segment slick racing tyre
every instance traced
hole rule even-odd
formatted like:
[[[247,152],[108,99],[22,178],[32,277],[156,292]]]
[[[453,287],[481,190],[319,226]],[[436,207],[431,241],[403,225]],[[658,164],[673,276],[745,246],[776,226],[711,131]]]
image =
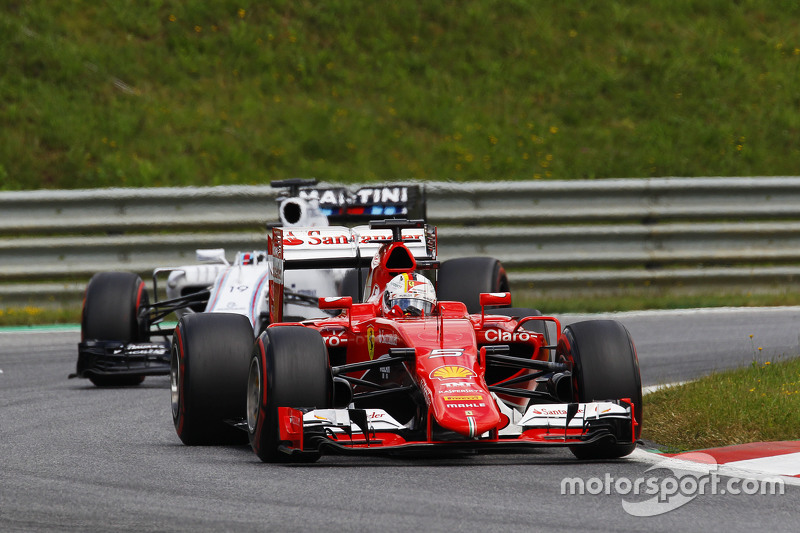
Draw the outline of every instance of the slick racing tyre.
[[[638,360],[634,344],[627,329],[619,322],[612,320],[591,320],[572,324],[564,328],[564,340],[559,345],[559,356],[573,363],[573,385],[576,396],[575,401],[582,402],[617,400],[628,397],[633,403],[634,413],[637,424],[633,440],[639,439],[642,421],[642,402],[641,381]],[[636,443],[610,443],[606,439],[588,444],[570,446],[570,450],[578,459],[610,459],[622,457],[631,453],[636,448]]]
[[[340,289],[340,296],[351,296],[353,300],[353,303],[362,303],[365,295],[362,294],[367,277],[369,274],[369,268],[355,268],[347,270],[341,282]]]
[[[437,282],[437,296],[440,301],[459,301],[465,303],[469,313],[481,313],[479,298],[480,293],[499,292],[509,292],[509,284],[505,270],[499,261],[490,257],[468,257],[447,260],[441,263],[438,273]]]
[[[229,424],[230,420],[243,420],[245,416],[247,375],[254,338],[252,326],[245,315],[221,313],[188,314],[181,318],[173,336],[170,371],[171,407],[174,426],[181,441],[187,445],[247,444],[247,433]]]
[[[252,448],[263,462],[313,462],[319,458],[319,453],[314,451],[289,455],[280,451],[278,407],[309,408],[325,409],[331,406],[333,385],[325,344],[319,331],[297,326],[280,326],[267,329],[258,338],[253,349],[247,386],[247,424]]]
[[[90,340],[132,342],[149,342],[149,323],[141,311],[149,306],[148,292],[142,280],[138,275],[128,272],[102,272],[94,275],[87,286],[83,305],[81,325],[81,340]],[[141,384],[145,377],[139,376],[89,375],[90,381],[98,386],[128,386]]]

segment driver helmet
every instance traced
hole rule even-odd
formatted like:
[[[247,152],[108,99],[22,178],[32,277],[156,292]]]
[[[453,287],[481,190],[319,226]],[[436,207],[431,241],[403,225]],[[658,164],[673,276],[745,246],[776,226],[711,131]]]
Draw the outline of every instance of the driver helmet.
[[[432,283],[425,277],[417,273],[404,273],[394,277],[387,285],[383,295],[383,308],[385,315],[398,306],[403,315],[414,316],[423,316],[430,315],[436,303],[436,295]]]

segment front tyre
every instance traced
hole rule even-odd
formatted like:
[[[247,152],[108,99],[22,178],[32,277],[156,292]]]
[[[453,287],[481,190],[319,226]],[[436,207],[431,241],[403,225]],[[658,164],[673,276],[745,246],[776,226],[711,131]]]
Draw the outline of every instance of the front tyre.
[[[241,420],[245,418],[247,380],[250,354],[252,350],[254,335],[249,319],[243,315],[222,313],[186,314],[180,321],[173,336],[170,371],[171,407],[174,426],[181,441],[187,445],[243,444],[247,443],[247,433],[227,423],[233,420]]]
[[[634,441],[640,437],[642,418],[642,403],[641,380],[637,355],[633,341],[627,329],[619,322],[612,320],[591,320],[572,324],[564,328],[564,336],[558,347],[558,356],[573,363],[573,385],[577,402],[613,400],[628,398],[632,401],[637,424],[635,434],[631,437]],[[605,440],[589,444],[570,446],[570,450],[578,459],[612,459],[622,457],[632,453],[636,446],[636,442],[626,443],[611,443]]]
[[[130,272],[102,272],[94,275],[87,286],[83,304],[81,324],[81,340],[119,341],[126,343],[145,342],[149,341],[149,324],[145,311],[149,305],[149,297],[145,284],[138,275]],[[98,386],[129,386],[142,384],[144,376],[123,376],[88,374],[90,381]]]
[[[333,384],[325,345],[319,331],[297,326],[279,326],[266,329],[256,341],[253,349],[247,383],[247,423],[251,446],[260,459],[265,462],[315,461],[320,457],[318,452],[290,455],[280,451],[278,407],[309,408],[323,409],[331,406]]]

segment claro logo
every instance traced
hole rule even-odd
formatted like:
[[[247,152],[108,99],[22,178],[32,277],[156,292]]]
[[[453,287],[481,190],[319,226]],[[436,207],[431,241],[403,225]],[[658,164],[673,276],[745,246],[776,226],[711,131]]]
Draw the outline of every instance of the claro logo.
[[[501,330],[487,330],[485,333],[485,340],[488,342],[527,342],[531,340],[533,334],[523,331],[513,333]]]

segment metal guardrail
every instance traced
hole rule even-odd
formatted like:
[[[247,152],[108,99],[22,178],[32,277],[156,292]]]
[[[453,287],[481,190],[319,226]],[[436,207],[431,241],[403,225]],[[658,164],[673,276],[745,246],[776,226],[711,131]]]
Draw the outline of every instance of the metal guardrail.
[[[435,182],[426,184],[428,221],[439,226],[441,259],[481,254],[497,257],[506,265],[514,289],[533,292],[622,291],[648,286],[693,287],[715,284],[731,288],[746,286],[753,290],[777,288],[800,278],[800,177],[759,177],[755,178],[679,178],[471,183]],[[0,192],[0,304],[76,301],[91,274],[105,270],[133,270],[148,278],[155,266],[174,266],[194,263],[195,248],[225,247],[231,256],[235,250],[264,249],[264,223],[277,220],[276,191],[268,186],[233,186],[229,187]]]
[[[433,223],[449,225],[524,224],[543,225],[573,223],[634,222],[649,223],[688,220],[765,220],[783,218],[800,218],[800,177],[761,177],[757,178],[673,178],[465,183],[451,182],[433,182],[426,184],[429,217]],[[277,218],[276,191],[268,186],[226,186],[198,188],[104,189],[92,190],[0,192],[0,234],[39,234],[48,232],[97,231],[110,232],[152,230],[156,226],[172,230],[207,229],[222,231],[232,228],[249,228]]]

